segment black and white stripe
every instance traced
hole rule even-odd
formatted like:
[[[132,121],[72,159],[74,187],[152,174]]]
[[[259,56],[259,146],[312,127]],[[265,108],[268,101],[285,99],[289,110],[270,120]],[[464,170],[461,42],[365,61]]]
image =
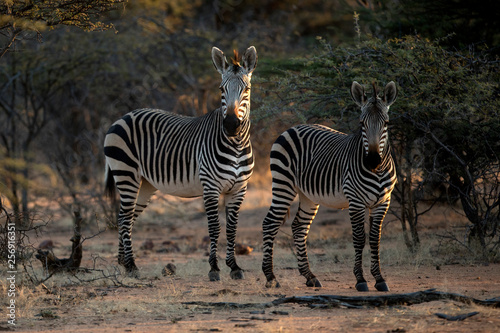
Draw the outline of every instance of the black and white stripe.
[[[360,291],[368,290],[362,267],[362,253],[366,240],[364,225],[366,207],[370,212],[370,222],[369,243],[371,251],[371,272],[376,281],[375,289],[387,292],[388,288],[380,272],[379,247],[382,222],[389,206],[391,193],[396,183],[396,172],[388,141],[387,127],[389,106],[395,101],[397,93],[396,85],[392,81],[385,87],[383,97],[378,97],[375,85],[373,97],[367,98],[363,87],[354,81],[351,90],[352,98],[361,108],[360,129],[357,133],[348,135],[320,125],[300,125],[292,128],[281,134],[272,146],[270,161],[272,176],[272,203],[268,213],[263,222],[263,261],[262,268],[267,280],[266,287],[280,286],[273,272],[273,249],[275,237],[287,214],[294,198],[299,194],[299,207],[292,225],[293,236],[297,252],[299,271],[307,280],[306,285],[320,288],[321,284],[310,269],[307,253],[306,240],[310,226],[320,205],[336,208],[348,208],[352,225],[355,254],[354,274],[357,280],[356,288]]]
[[[152,195],[158,190],[164,193],[184,197],[192,197],[203,196],[208,222],[210,241],[210,280],[220,280],[217,256],[217,246],[220,229],[218,206],[219,198],[222,194],[225,200],[227,219],[227,250],[226,263],[231,269],[231,278],[242,279],[244,274],[235,261],[234,246],[239,210],[247,189],[247,182],[251,175],[254,163],[250,139],[250,80],[257,61],[257,55],[254,47],[248,48],[244,54],[240,65],[236,52],[232,65],[228,64],[224,54],[218,49],[214,47],[212,51],[212,59],[216,68],[222,75],[221,93],[222,104],[221,108],[198,118],[182,116],[161,110],[149,109],[142,109],[130,112],[111,126],[106,136],[104,146],[107,167],[106,186],[109,192],[113,192],[116,184],[120,197],[120,210],[118,218],[119,234],[119,245],[118,260],[132,275],[137,275],[137,269],[134,258],[131,237],[132,227],[137,218],[147,206]]]

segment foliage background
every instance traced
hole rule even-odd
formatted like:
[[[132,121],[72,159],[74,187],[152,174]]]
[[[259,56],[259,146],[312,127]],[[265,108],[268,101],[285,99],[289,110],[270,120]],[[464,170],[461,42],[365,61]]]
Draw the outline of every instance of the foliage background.
[[[469,0],[379,0],[215,0],[211,1],[137,0],[106,0],[4,1],[0,5],[0,186],[2,203],[17,215],[36,209],[40,198],[46,198],[70,214],[72,205],[79,205],[87,218],[97,212],[112,216],[114,210],[102,197],[103,163],[102,145],[105,133],[112,122],[131,110],[144,107],[160,108],[192,116],[209,112],[219,106],[219,76],[211,64],[210,51],[214,45],[231,55],[231,50],[256,46],[259,58],[252,92],[253,142],[257,157],[256,174],[267,174],[269,148],[276,136],[288,127],[301,122],[320,122],[347,132],[357,129],[358,111],[350,100],[348,89],[353,79],[365,84],[375,81],[381,86],[394,79],[399,89],[398,100],[391,110],[391,137],[399,170],[399,182],[393,197],[399,204],[393,212],[402,223],[408,247],[413,251],[418,250],[418,218],[438,203],[451,205],[462,211],[472,223],[467,235],[478,235],[482,257],[497,260],[500,241],[499,222],[499,162],[500,148],[498,55],[500,36],[499,21],[494,16],[500,9],[497,0],[484,0],[480,6]]]

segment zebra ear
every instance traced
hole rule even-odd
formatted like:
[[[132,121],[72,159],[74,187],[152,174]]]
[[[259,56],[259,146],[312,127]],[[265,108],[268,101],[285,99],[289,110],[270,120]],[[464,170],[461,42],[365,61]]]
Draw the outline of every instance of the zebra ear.
[[[254,46],[250,46],[245,52],[242,58],[243,66],[247,72],[249,74],[253,72],[256,67],[257,63],[257,59],[258,59],[256,50]]]
[[[367,99],[363,86],[358,83],[359,82],[353,81],[350,92],[351,92],[351,96],[354,102],[361,107],[366,103]]]
[[[393,81],[390,81],[386,86],[384,90],[384,93],[383,100],[386,104],[388,106],[392,105],[396,99],[398,93],[396,85]]]
[[[222,74],[226,71],[229,66],[223,52],[219,49],[217,47],[213,47],[212,50],[212,60],[215,67],[220,74]]]

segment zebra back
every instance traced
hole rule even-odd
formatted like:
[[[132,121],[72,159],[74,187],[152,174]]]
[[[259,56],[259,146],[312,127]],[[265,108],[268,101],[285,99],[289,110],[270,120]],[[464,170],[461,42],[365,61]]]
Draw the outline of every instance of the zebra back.
[[[139,182],[137,178],[142,176],[155,187],[166,193],[178,194],[182,196],[201,196],[201,181],[207,181],[215,184],[214,179],[233,178],[232,184],[246,181],[250,177],[253,161],[249,136],[249,123],[245,129],[246,133],[238,137],[230,138],[223,134],[223,118],[220,108],[201,117],[187,117],[160,110],[150,109],[142,109],[131,112],[113,124],[107,134],[105,146],[105,153],[107,157],[120,161],[124,164],[119,170],[112,171],[113,175],[122,174],[127,174]],[[111,183],[109,175],[107,184]]]

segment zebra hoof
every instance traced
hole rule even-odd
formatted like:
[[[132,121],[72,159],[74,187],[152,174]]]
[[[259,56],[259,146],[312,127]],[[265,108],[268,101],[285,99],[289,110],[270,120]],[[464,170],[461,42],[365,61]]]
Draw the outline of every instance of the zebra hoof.
[[[132,267],[128,267],[126,268],[127,274],[129,277],[139,279],[140,277],[139,271],[137,267],[135,265]]]
[[[218,271],[210,271],[208,275],[209,276],[209,280],[212,281],[220,281],[220,272]]]
[[[309,287],[322,287],[322,285],[318,279],[314,277],[315,278],[312,278],[308,280],[307,279],[306,286]]]
[[[230,272],[230,277],[235,280],[240,280],[244,279],[244,275],[243,270],[239,269]]]
[[[375,289],[376,287],[377,291],[384,292],[388,292],[390,290],[385,281],[381,281],[383,282],[379,282],[375,284]]]
[[[358,282],[356,285],[356,290],[361,292],[365,292],[369,291],[369,289],[367,283],[368,282]]]
[[[266,282],[266,288],[280,288],[281,286],[279,282],[275,279],[273,279]]]

